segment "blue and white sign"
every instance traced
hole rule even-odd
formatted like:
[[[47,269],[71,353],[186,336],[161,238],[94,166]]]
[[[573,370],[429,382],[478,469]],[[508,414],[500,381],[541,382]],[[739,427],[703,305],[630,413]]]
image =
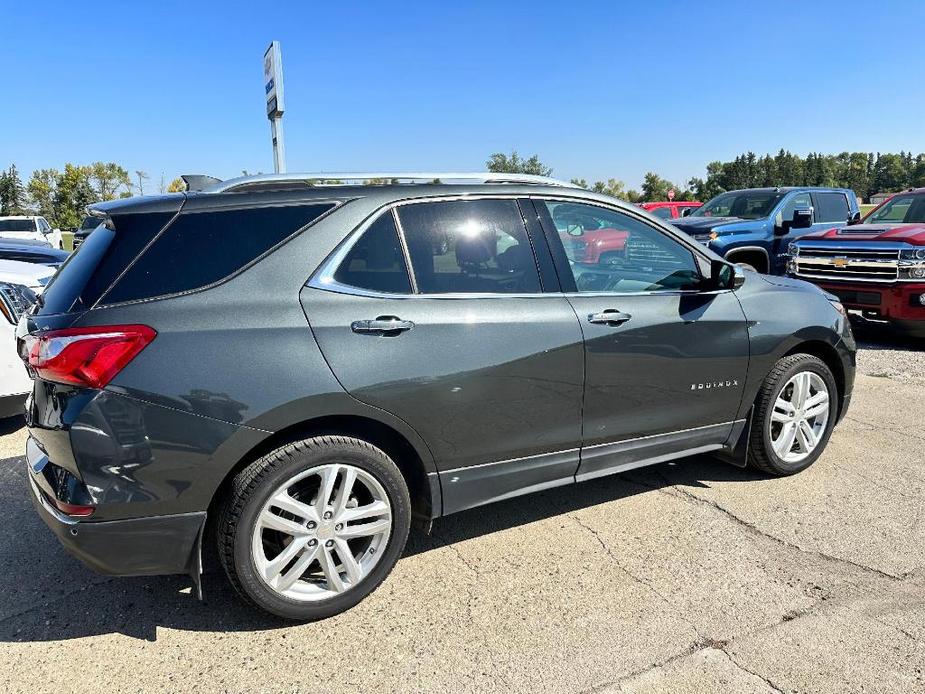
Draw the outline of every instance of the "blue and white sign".
[[[264,55],[264,80],[267,110],[267,116],[272,119],[280,117],[284,111],[283,88],[280,43],[273,40]]]

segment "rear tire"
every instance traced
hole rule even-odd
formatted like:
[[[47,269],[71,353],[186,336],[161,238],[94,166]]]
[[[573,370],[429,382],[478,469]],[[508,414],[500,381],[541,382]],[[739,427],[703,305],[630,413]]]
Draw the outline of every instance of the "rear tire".
[[[769,474],[780,476],[791,475],[806,469],[815,462],[825,449],[834,426],[838,410],[838,392],[832,372],[822,360],[809,354],[796,354],[780,359],[765,379],[756,400],[749,444],[749,464]]]
[[[294,620],[309,621],[329,617],[353,607],[375,589],[391,571],[403,551],[410,526],[411,513],[408,488],[398,467],[383,451],[360,439],[338,436],[321,436],[287,445],[255,461],[235,476],[216,525],[219,558],[232,585],[247,602],[275,615]]]

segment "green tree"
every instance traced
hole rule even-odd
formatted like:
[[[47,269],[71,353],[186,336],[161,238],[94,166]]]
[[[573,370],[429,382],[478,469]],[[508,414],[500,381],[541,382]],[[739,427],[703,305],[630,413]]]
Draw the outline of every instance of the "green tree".
[[[98,201],[106,201],[114,199],[124,190],[131,190],[131,182],[128,171],[114,162],[95,162],[89,166],[89,180]]]
[[[166,187],[166,192],[170,193],[185,192],[186,190],[186,185],[184,181],[180,178],[176,178]]]
[[[552,168],[547,166],[541,162],[536,154],[532,155],[529,159],[522,159],[516,151],[512,151],[510,155],[502,153],[496,153],[492,154],[486,163],[488,171],[496,173],[514,173],[529,174],[543,176],[550,176],[552,173]]]
[[[42,215],[54,226],[59,226],[55,214],[54,202],[59,174],[56,169],[40,169],[34,171],[27,185],[27,191],[31,204],[38,214]]]
[[[78,226],[84,215],[86,206],[101,199],[90,183],[92,171],[92,166],[80,166],[66,163],[63,171],[58,177],[53,201],[54,215],[56,225],[62,228],[74,228]]]
[[[9,169],[0,174],[0,214],[7,215],[18,215],[25,214],[26,210],[26,192],[18,171],[15,165],[10,165]]]

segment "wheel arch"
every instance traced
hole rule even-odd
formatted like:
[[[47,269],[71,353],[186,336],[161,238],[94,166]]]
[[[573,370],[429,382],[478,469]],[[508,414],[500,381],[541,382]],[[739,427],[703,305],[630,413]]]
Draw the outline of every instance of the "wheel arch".
[[[724,258],[733,263],[759,259],[758,264],[752,263],[759,272],[770,273],[770,258],[768,252],[765,248],[758,246],[739,246],[725,251]]]
[[[783,354],[780,358],[802,353],[817,357],[826,364],[832,373],[835,380],[838,393],[839,408],[836,419],[840,419],[845,404],[846,376],[843,365],[835,348],[827,342],[819,340],[807,340],[796,344]]]
[[[411,441],[394,427],[373,418],[355,414],[341,414],[321,416],[293,423],[267,436],[247,451],[227,472],[214,493],[208,509],[208,518],[215,518],[217,510],[232,480],[240,471],[259,458],[287,444],[317,436],[328,435],[348,436],[363,440],[380,448],[396,463],[408,486],[411,502],[413,522],[427,530],[433,518],[441,515],[442,499],[438,477],[435,472],[429,472],[427,464]]]

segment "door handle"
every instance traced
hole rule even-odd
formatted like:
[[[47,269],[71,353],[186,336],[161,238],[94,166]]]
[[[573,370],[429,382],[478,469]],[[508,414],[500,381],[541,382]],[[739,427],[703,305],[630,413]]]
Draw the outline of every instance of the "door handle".
[[[597,313],[588,314],[588,322],[594,324],[602,324],[612,326],[617,326],[629,321],[633,316],[615,309],[607,309]]]
[[[382,316],[375,319],[369,320],[359,320],[351,323],[351,330],[356,333],[392,333],[397,334],[401,332],[411,330],[414,326],[414,322],[403,320],[393,316]]]

